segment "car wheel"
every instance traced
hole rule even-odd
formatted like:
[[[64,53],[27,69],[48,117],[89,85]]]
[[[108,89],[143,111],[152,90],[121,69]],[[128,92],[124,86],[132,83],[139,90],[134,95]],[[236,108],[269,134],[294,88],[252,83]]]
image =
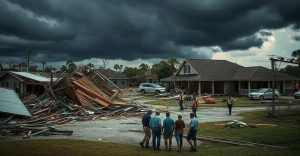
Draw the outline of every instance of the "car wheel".
[[[141,94],[145,94],[145,90],[141,90]]]
[[[158,90],[156,91],[155,92],[156,96],[157,95],[161,92]]]
[[[259,100],[264,100],[264,98],[265,97],[261,96],[260,95]]]

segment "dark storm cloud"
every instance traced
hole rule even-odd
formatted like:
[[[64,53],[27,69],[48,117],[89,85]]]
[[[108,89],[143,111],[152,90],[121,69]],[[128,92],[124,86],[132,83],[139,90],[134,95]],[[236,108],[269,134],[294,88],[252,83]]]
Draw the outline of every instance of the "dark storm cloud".
[[[300,41],[300,35],[296,36],[292,36],[292,40],[293,39],[296,41]]]
[[[221,0],[189,0],[185,1],[179,0],[150,1],[132,0],[44,0],[2,0],[0,4],[0,51],[2,56],[21,56],[29,48],[33,49],[36,59],[46,58],[52,61],[64,60],[68,57],[77,60],[94,57],[98,57],[114,59],[119,58],[129,60],[139,58],[165,58],[174,56],[181,57],[209,57],[206,52],[201,53],[193,51],[193,48],[204,47],[219,47],[223,50],[242,50],[254,47],[260,47],[267,37],[272,34],[268,31],[260,31],[264,30],[280,28],[292,25],[294,29],[300,29],[300,0],[294,0]]]

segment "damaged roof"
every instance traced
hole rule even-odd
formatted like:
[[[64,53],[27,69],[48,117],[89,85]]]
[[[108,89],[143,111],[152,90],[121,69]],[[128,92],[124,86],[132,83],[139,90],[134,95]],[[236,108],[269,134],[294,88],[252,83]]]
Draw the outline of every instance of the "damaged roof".
[[[30,79],[41,82],[49,82],[51,81],[50,78],[49,78],[42,76],[37,75],[27,72],[13,72],[13,71],[10,73],[16,74],[16,75],[24,77]]]
[[[5,113],[17,115],[26,116],[31,116],[31,115],[16,93],[12,90],[3,88],[0,88],[0,112]]]

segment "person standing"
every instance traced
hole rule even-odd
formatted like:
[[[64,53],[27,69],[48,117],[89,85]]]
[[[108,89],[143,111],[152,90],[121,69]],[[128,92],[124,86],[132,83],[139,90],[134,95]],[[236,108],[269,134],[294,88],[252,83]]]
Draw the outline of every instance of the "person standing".
[[[194,114],[197,119],[197,113],[196,115],[198,105],[197,102],[195,95],[192,100],[192,111]]]
[[[160,146],[161,132],[161,127],[162,129],[161,122],[161,118],[159,117],[160,113],[160,112],[157,111],[155,115],[156,116],[153,116],[150,120],[150,127],[152,131],[152,141],[153,149],[156,150],[160,150]]]
[[[227,101],[226,102],[228,107],[229,115],[231,115],[232,109],[232,107],[234,103],[233,98],[232,99],[231,95],[229,95]]]
[[[180,111],[183,111],[184,110],[183,105],[184,95],[184,91],[183,91],[180,93],[179,100]]]
[[[178,115],[178,118],[175,122],[175,137],[177,144],[177,151],[181,152],[183,143],[183,130],[185,127],[185,123],[182,119],[182,115]]]
[[[189,131],[187,136],[187,140],[191,147],[191,150],[189,151],[196,151],[197,144],[196,135],[198,127],[198,120],[196,119],[194,114],[192,113],[190,113],[190,116],[191,120],[189,126]],[[193,140],[193,143],[190,141]]]
[[[149,148],[149,141],[151,137],[150,122],[152,111],[153,110],[147,110],[149,111],[145,114],[144,115],[142,119],[143,129],[144,133],[144,137],[142,141],[140,143],[141,147],[144,148],[144,144],[145,144],[145,148]]]
[[[170,117],[170,113],[168,111],[166,114],[166,119],[164,119],[163,124],[163,131],[165,143],[165,149],[169,151],[171,151],[172,141],[173,134],[174,130],[174,120]]]

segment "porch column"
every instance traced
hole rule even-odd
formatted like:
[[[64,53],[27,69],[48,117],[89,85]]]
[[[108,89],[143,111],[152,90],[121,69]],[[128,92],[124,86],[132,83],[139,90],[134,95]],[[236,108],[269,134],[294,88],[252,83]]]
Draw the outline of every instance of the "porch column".
[[[187,85],[188,91],[190,87],[190,81],[187,81],[187,83],[188,87]]]
[[[285,79],[283,82],[283,93],[281,94],[285,95],[285,90],[286,88],[285,83]]]
[[[201,81],[199,81],[198,86],[198,95],[201,96]]]
[[[214,94],[214,81],[212,81],[212,94]]]
[[[240,91],[240,80],[238,83],[238,94],[240,95],[241,94]]]
[[[174,83],[174,90],[176,87],[176,82],[174,80],[173,85]]]
[[[248,95],[250,92],[251,86],[251,82],[249,80],[248,82]]]

